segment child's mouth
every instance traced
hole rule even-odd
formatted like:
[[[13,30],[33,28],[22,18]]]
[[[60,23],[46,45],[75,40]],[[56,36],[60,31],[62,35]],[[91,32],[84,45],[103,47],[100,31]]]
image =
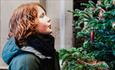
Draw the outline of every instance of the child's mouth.
[[[51,29],[51,25],[47,26],[50,28],[48,29]]]

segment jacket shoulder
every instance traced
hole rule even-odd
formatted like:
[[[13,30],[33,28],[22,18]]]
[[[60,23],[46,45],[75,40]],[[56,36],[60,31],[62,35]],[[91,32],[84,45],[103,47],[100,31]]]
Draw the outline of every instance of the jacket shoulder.
[[[11,63],[9,65],[9,70],[39,70],[39,67],[40,61],[35,55],[31,54],[22,54],[20,55],[19,55],[12,59]]]

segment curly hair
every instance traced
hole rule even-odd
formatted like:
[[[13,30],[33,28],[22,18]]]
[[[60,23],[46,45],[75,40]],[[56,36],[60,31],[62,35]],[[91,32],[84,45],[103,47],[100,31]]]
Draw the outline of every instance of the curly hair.
[[[26,3],[28,4],[24,4],[20,6],[16,9],[15,10],[10,20],[9,25],[9,35],[8,33],[9,38],[13,37],[21,44],[19,45],[24,45],[25,43],[26,38],[30,35],[36,32],[36,30],[35,29],[38,24],[35,23],[35,20],[38,16],[37,17],[38,13],[38,7],[41,7],[46,13],[46,10],[38,3]]]

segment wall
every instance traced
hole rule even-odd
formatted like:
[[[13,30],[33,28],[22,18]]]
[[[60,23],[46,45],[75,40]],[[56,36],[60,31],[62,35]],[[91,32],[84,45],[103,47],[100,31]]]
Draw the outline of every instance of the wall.
[[[52,21],[53,35],[54,35],[56,39],[55,46],[57,50],[61,49],[62,48],[71,48],[72,46],[72,37],[73,39],[72,31],[73,33],[72,28],[72,22],[73,18],[72,13],[69,13],[68,10],[73,10],[73,0],[46,0],[46,7],[48,15],[51,17]]]

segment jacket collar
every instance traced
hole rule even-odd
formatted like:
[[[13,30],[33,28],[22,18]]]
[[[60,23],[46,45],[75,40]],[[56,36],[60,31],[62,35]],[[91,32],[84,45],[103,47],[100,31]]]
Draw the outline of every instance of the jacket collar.
[[[51,57],[43,55],[42,53],[34,49],[33,47],[29,46],[24,47],[20,48],[19,48],[15,42],[15,38],[12,37],[11,39],[10,37],[4,46],[2,53],[2,58],[6,64],[9,64],[14,57],[19,55],[22,54],[26,53],[29,54],[27,53],[31,54],[30,53],[34,54],[40,58],[43,59],[47,59],[45,58],[50,59],[51,59]]]

